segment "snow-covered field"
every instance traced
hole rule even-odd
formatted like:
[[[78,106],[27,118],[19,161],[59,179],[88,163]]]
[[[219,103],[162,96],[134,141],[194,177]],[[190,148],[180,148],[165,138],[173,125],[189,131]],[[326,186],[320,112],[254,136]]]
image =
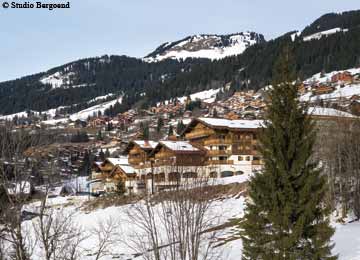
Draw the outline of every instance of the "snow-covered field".
[[[77,197],[60,197],[49,199],[49,203],[55,208],[61,208],[61,205],[67,205],[65,209],[70,212],[75,212],[73,220],[76,226],[83,228],[84,235],[98,226],[100,222],[105,223],[105,221],[111,219],[116,221],[116,230],[121,239],[111,246],[110,255],[106,256],[102,259],[108,260],[116,258],[121,260],[128,259],[141,259],[141,257],[133,257],[137,251],[129,247],[130,242],[134,237],[138,228],[137,223],[129,219],[129,215],[140,202],[135,205],[131,204],[120,206],[114,206],[103,209],[99,209],[90,211],[82,208],[83,203],[89,199],[87,196]],[[341,224],[333,222],[336,231],[333,240],[335,243],[334,253],[339,254],[339,260],[360,260],[360,223],[356,222],[348,224]],[[235,218],[240,218],[244,216],[245,203],[246,199],[239,194],[236,196],[227,196],[215,201],[211,210],[211,214],[219,216],[219,221],[216,226],[226,223]],[[234,226],[230,225],[219,232],[217,237],[219,240],[215,244],[220,245],[218,249],[222,256],[220,259],[235,260],[241,259],[241,253],[242,243],[240,239],[236,239],[239,230]],[[97,244],[96,237],[90,237],[82,242],[81,246],[86,254],[82,259],[89,260],[96,259],[93,254]],[[218,180],[219,184],[227,184],[236,182],[241,183],[247,180],[249,176],[235,176]],[[28,210],[34,210],[40,203],[32,203],[25,208]],[[35,259],[42,260],[38,246],[35,252]],[[31,227],[36,218],[25,222],[24,225]],[[161,226],[162,224],[160,220],[157,225]],[[230,239],[224,244],[221,242]]]

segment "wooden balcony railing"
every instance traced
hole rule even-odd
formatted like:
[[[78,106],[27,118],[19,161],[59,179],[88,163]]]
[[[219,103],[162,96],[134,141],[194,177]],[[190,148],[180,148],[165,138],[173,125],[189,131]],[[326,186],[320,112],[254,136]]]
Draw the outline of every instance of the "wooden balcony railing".
[[[230,145],[234,142],[230,139],[224,139],[210,138],[212,139],[208,139],[204,141],[204,145],[208,146],[209,145]]]
[[[221,156],[232,155],[232,151],[230,150],[209,150],[207,153],[208,156]]]
[[[170,153],[157,153],[155,156],[156,159],[160,159],[169,158],[174,156],[174,154]]]
[[[234,161],[232,160],[210,160],[205,163],[207,165],[230,165],[234,164]]]
[[[153,167],[166,166],[171,166],[175,165],[175,161],[173,160],[162,160],[155,162],[153,165]]]
[[[212,135],[214,132],[213,130],[209,129],[204,129],[202,130],[194,130],[194,131],[189,133],[185,135],[186,139],[192,139],[201,137],[206,136]]]
[[[142,159],[140,158],[129,158],[128,161],[130,164],[138,164],[142,162]]]
[[[140,154],[140,151],[138,150],[132,150],[128,153],[132,155],[139,154]]]

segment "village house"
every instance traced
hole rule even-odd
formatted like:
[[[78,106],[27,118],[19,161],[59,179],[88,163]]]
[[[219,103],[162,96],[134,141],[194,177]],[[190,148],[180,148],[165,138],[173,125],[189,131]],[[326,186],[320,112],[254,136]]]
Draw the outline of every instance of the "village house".
[[[340,82],[345,83],[351,83],[353,79],[353,78],[350,72],[346,71],[342,72],[341,72],[334,74],[331,78],[331,82],[334,83]]]
[[[261,159],[258,153],[257,144],[257,137],[258,131],[262,124],[262,120],[232,120],[212,118],[196,118],[191,121],[184,132],[184,137],[193,143],[203,147],[206,151],[206,158],[205,163],[207,175],[214,177],[221,177],[237,175],[245,173],[249,174],[261,168]]]
[[[312,94],[315,95],[320,95],[332,93],[335,89],[333,86],[325,85],[321,85],[317,86],[313,86],[312,89]]]
[[[124,152],[124,153],[128,155],[128,160],[130,165],[136,169],[142,168],[148,161],[149,163],[150,155],[153,150],[158,144],[158,142],[145,140],[133,140],[128,144]]]
[[[123,183],[125,190],[125,194],[129,194],[141,192],[138,190],[144,188],[137,185],[137,176],[135,171],[133,167],[129,165],[127,157],[122,157],[120,158],[107,158],[104,162],[98,163],[94,163],[92,171],[91,179],[89,183],[90,189],[90,194],[99,194],[107,192],[117,192],[119,188],[118,184]]]
[[[150,189],[155,190],[161,190],[167,187],[179,185],[182,182],[196,178],[201,176],[202,173],[206,174],[203,170],[205,155],[206,151],[200,147],[196,147],[187,141],[174,141],[168,140],[166,141],[160,141],[150,154],[148,162],[142,165],[138,170],[138,172],[142,179],[146,182],[146,186]]]

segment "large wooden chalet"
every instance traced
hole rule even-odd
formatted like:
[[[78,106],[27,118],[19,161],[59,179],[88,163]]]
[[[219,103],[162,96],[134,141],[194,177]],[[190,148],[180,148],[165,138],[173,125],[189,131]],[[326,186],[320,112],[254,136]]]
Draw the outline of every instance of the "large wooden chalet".
[[[205,164],[210,175],[220,176],[249,173],[260,168],[261,164],[261,159],[257,147],[258,141],[257,136],[263,120],[232,120],[212,118],[197,118],[192,120],[183,133],[184,137],[191,142],[201,146],[206,150]]]

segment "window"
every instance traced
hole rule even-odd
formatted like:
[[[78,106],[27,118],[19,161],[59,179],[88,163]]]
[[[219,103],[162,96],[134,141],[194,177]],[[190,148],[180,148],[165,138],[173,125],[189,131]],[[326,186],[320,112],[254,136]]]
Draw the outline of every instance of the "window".
[[[230,171],[223,171],[225,172],[221,172],[221,176],[222,178],[227,177],[229,177],[234,176],[234,172]]]
[[[242,156],[238,156],[238,161],[243,161],[243,157]]]
[[[246,161],[250,161],[250,156],[246,156]]]

